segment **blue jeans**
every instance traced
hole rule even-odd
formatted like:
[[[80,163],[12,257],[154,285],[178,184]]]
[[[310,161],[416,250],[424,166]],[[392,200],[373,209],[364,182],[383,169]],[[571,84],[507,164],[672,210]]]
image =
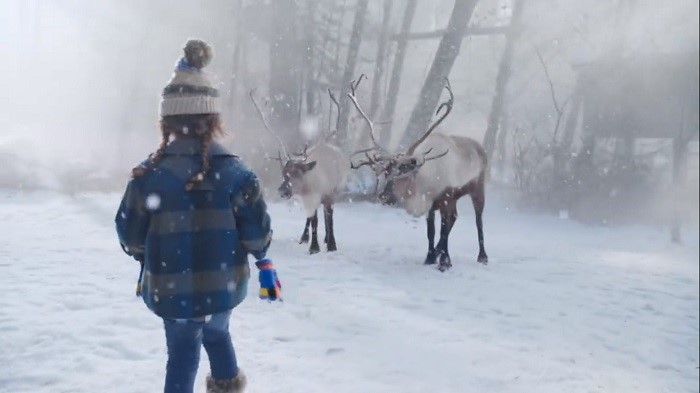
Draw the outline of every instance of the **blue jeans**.
[[[192,393],[199,364],[201,346],[205,347],[211,368],[211,375],[213,379],[234,379],[238,373],[238,368],[236,356],[229,331],[229,321],[231,314],[231,310],[213,315],[207,320],[203,318],[188,320],[180,320],[164,319],[164,324],[168,354],[164,393]],[[237,305],[245,298],[247,291],[247,279],[237,285],[236,293],[238,297]]]

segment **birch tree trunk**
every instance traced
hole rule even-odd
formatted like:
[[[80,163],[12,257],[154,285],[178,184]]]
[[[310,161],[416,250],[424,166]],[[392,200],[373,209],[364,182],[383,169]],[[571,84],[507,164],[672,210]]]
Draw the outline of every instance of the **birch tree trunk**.
[[[466,32],[467,26],[475,8],[478,0],[455,0],[449,23],[441,41],[431,67],[424,83],[418,100],[412,112],[401,142],[401,146],[406,146],[418,138],[426,131],[428,127],[445,85],[445,80],[449,75],[460,50],[461,44]]]

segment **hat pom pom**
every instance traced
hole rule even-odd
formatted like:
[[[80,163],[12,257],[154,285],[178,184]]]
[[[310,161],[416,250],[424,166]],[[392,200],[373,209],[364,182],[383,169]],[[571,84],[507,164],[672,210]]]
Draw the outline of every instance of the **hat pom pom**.
[[[194,40],[194,39],[187,42],[184,49],[184,58],[189,66],[200,70],[211,62],[213,55],[213,50],[211,46],[202,40]]]

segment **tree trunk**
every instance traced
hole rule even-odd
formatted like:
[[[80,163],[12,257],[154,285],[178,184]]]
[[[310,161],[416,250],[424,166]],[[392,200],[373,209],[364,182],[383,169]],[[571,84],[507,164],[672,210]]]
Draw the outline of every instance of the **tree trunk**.
[[[458,55],[465,32],[478,0],[455,0],[454,6],[447,29],[441,41],[429,72],[423,85],[418,101],[413,110],[402,140],[402,145],[407,146],[414,140],[418,138],[427,130],[433,114],[442,93],[445,82]]]
[[[357,7],[354,19],[352,33],[347,54],[346,63],[341,84],[340,111],[338,136],[341,144],[345,144],[348,139],[348,124],[349,114],[351,107],[350,103],[346,95],[349,91],[349,84],[354,79],[355,70],[366,17],[368,5],[368,0],[358,0]]]
[[[380,99],[382,82],[384,71],[386,56],[386,50],[388,39],[390,19],[393,0],[384,0],[382,27],[377,48],[376,61],[375,67],[369,116],[373,120],[380,106]]]
[[[672,242],[680,244],[681,242],[681,215],[678,198],[680,196],[685,174],[683,170],[685,166],[686,150],[686,140],[684,135],[680,135],[673,139],[673,187],[672,185],[674,203],[672,203],[671,234],[671,238]]]
[[[566,121],[564,125],[561,141],[559,145],[563,151],[569,151],[573,142],[576,132],[582,107],[583,95],[580,81],[577,81],[572,98],[572,102],[567,114]]]
[[[243,9],[243,0],[237,0],[234,9],[236,13],[235,20],[236,25],[235,36],[236,42],[233,55],[233,60],[231,81],[229,97],[229,107],[234,117],[237,113],[239,108],[238,97],[238,89],[239,85],[238,82],[242,77],[240,63],[241,65],[241,59],[242,47],[244,40],[242,21]]]
[[[305,39],[306,45],[304,49],[304,55],[303,64],[305,82],[304,83],[306,107],[306,113],[309,115],[316,115],[316,109],[315,97],[316,91],[314,84],[315,66],[314,68],[315,57],[315,45],[314,28],[316,24],[315,21],[315,14],[317,3],[313,1],[307,3],[305,29]]]
[[[269,92],[271,107],[270,125],[279,135],[290,150],[297,148],[301,142],[298,131],[300,100],[300,81],[301,65],[300,56],[295,24],[297,12],[297,7],[294,0],[278,0],[272,8],[273,17],[271,18],[272,28],[272,38],[270,44],[270,79]]]
[[[692,130],[690,134],[686,130],[686,118],[685,114],[687,110],[684,103],[680,105],[681,117],[681,122],[679,134],[673,140],[673,196],[671,226],[671,238],[672,242],[680,244],[682,241],[681,235],[682,217],[681,219],[682,210],[680,198],[682,193],[687,176],[687,160],[688,156],[687,147],[688,143],[692,136]]]
[[[505,179],[504,173],[507,159],[507,137],[510,130],[510,117],[506,108],[508,107],[508,100],[504,99],[503,107],[504,109],[500,121],[500,131],[498,134],[496,148],[497,153],[496,158],[497,173],[501,180]]]
[[[382,118],[386,123],[381,128],[380,139],[380,143],[385,146],[390,142],[393,123],[393,119],[397,102],[407,45],[408,39],[417,4],[417,0],[407,0],[401,28],[400,37],[396,40],[398,41],[387,96],[386,106],[384,108]]]
[[[483,145],[488,157],[492,158],[498,131],[499,122],[502,115],[504,97],[509,79],[512,73],[512,61],[515,42],[519,34],[521,17],[525,0],[513,0],[513,8],[509,31],[506,35],[506,42],[502,57],[499,66],[496,82],[495,92],[492,103],[486,132],[484,133]]]
[[[347,0],[343,0],[342,6],[339,6],[339,13],[337,26],[335,38],[336,42],[335,56],[333,68],[333,75],[335,76],[340,75],[340,54],[342,50],[343,44],[342,38],[342,33],[343,23],[345,19],[345,15],[347,11]],[[337,80],[333,80],[333,82],[340,82]]]
[[[505,34],[509,31],[509,26],[495,26],[489,27],[473,26],[468,28],[464,31],[466,36],[488,36]],[[416,32],[405,34],[398,34],[390,38],[392,40],[400,40],[401,38],[405,38],[409,40],[428,40],[440,38],[445,34],[445,29],[439,29],[437,30],[422,32]]]

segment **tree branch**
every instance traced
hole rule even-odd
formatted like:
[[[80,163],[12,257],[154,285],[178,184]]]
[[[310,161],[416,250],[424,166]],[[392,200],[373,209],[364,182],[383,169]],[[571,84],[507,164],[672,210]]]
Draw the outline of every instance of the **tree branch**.
[[[404,37],[409,40],[417,40],[434,39],[442,37],[445,33],[447,29],[440,29],[432,31],[409,33],[404,35],[400,34],[396,34],[391,37],[391,41],[397,41]],[[468,27],[464,35],[465,36],[499,35],[509,32],[510,26],[499,26],[487,27],[475,26],[473,27]]]
[[[533,45],[534,49],[542,66],[549,85],[551,95],[554,107],[560,117],[563,111],[558,102],[555,91],[554,85],[550,76],[548,68],[542,56],[537,47]]]

